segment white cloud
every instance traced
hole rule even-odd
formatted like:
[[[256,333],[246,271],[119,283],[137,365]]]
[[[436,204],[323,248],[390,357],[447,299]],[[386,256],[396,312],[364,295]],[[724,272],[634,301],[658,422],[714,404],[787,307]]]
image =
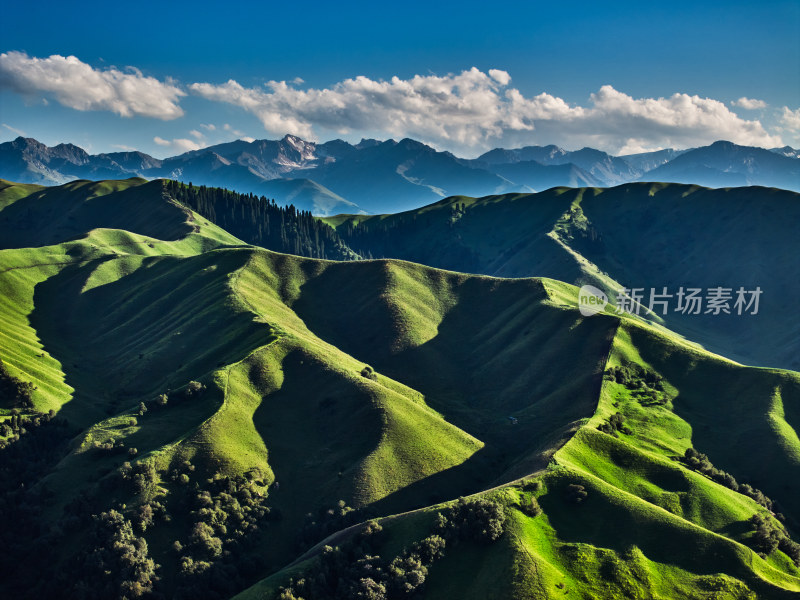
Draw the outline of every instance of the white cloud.
[[[136,148],[127,145],[121,144],[112,144],[111,147],[123,151],[127,152],[131,152],[136,151]]]
[[[505,71],[500,70],[496,69],[490,69],[488,72],[490,77],[503,86],[506,86],[510,83],[511,79],[510,75]]]
[[[192,140],[184,138],[176,138],[171,140],[167,140],[155,135],[153,141],[158,145],[167,147],[182,153],[200,149],[204,146]]]
[[[756,99],[750,99],[746,97],[742,97],[735,101],[730,104],[744,109],[749,110],[763,109],[767,107],[767,103],[765,101]]]
[[[24,132],[16,128],[12,127],[5,123],[2,123],[2,127],[3,127],[19,136],[21,136],[25,137],[26,135]]]
[[[216,130],[216,126],[213,124],[201,124],[200,127],[205,129],[209,131],[214,131]]]
[[[197,130],[190,130],[189,133],[191,135],[195,138],[199,140],[204,138],[204,134],[201,132]]]
[[[492,69],[486,73],[474,68],[457,74],[418,76],[407,79],[374,80],[361,76],[345,80],[323,89],[298,89],[283,81],[269,81],[264,88],[246,88],[233,79],[223,84],[195,83],[189,86],[190,91],[209,100],[234,104],[255,115],[270,134],[281,136],[288,133],[313,140],[322,132],[344,135],[368,132],[377,136],[412,137],[441,148],[470,153],[501,145],[509,146],[537,143],[556,143],[570,148],[589,145],[614,153],[626,150],[640,151],[668,147],[687,147],[703,145],[722,139],[742,144],[769,147],[780,145],[780,138],[767,133],[759,121],[742,119],[719,100],[677,93],[667,98],[634,98],[607,85],[591,95],[586,106],[570,105],[562,99],[546,93],[526,98],[518,89],[509,86],[511,78],[508,72]]]
[[[783,106],[782,113],[780,121],[782,126],[791,132],[800,133],[800,108],[793,110],[785,106]]]
[[[178,102],[185,93],[172,81],[160,81],[153,77],[143,75],[140,70],[130,67],[123,71],[113,67],[104,70],[96,69],[72,56],[53,55],[47,58],[30,57],[24,52],[11,51],[0,55],[0,89],[9,89],[23,95],[52,94],[59,103],[70,108],[83,111],[108,110],[123,117],[144,116],[167,120],[178,118],[184,114]]]
[[[255,139],[255,138],[248,136],[242,136],[240,139],[243,141],[250,143],[251,143],[256,140]]]

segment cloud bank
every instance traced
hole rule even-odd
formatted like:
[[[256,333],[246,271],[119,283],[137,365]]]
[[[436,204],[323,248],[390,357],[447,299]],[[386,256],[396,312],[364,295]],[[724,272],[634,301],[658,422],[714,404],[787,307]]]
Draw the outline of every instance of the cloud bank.
[[[412,137],[441,148],[467,152],[503,145],[521,145],[535,143],[555,143],[569,147],[589,145],[615,153],[635,152],[670,147],[693,147],[722,139],[745,145],[772,147],[780,144],[780,137],[768,134],[759,121],[741,119],[721,101],[678,93],[666,98],[634,98],[607,85],[591,95],[586,106],[576,106],[547,93],[526,97],[516,88],[510,87],[511,77],[506,71],[491,69],[486,73],[473,68],[457,74],[417,76],[407,79],[373,80],[364,76],[348,79],[324,89],[300,89],[285,81],[270,81],[262,88],[247,88],[233,79],[223,84],[197,83],[187,86],[191,92],[208,100],[233,104],[255,115],[268,133],[278,136],[289,133],[308,139],[317,139],[322,130],[343,135],[355,132],[367,132],[395,137]]]
[[[24,52],[12,51],[0,54],[0,89],[9,89],[24,95],[52,94],[59,103],[70,108],[83,111],[107,110],[124,117],[142,116],[168,120],[181,117],[184,113],[178,102],[186,93],[170,81],[163,82],[143,74],[132,66],[123,71],[113,67],[104,70],[96,69],[72,56],[53,55],[47,58],[30,57]]]
[[[791,132],[800,133],[800,108],[792,110],[787,107],[783,107],[780,121],[782,126]]]
[[[417,75],[408,79],[376,80],[363,76],[347,79],[325,88],[302,88],[303,80],[271,81],[260,87],[247,87],[232,79],[223,84],[193,83],[185,87],[170,79],[161,81],[134,68],[95,68],[72,56],[29,57],[25,52],[12,51],[0,54],[0,88],[45,101],[47,95],[67,107],[83,111],[109,111],[124,117],[146,117],[169,120],[185,115],[180,103],[188,92],[211,101],[232,104],[256,116],[268,134],[279,137],[289,133],[311,140],[334,136],[411,137],[440,148],[472,156],[491,147],[554,143],[569,148],[592,146],[618,155],[670,147],[683,148],[700,146],[722,139],[745,145],[772,147],[783,145],[780,137],[767,132],[760,121],[741,118],[730,107],[751,110],[767,108],[764,101],[742,97],[728,105],[718,100],[680,93],[658,98],[634,98],[606,84],[578,106],[546,92],[529,97],[513,86],[510,73],[499,69],[481,70],[474,68],[450,75]],[[204,140],[204,133],[216,130],[214,124],[200,124],[188,137],[157,142],[178,149],[192,149]],[[774,132],[798,132],[798,111],[784,108]],[[242,133],[228,126],[224,131],[244,137]]]

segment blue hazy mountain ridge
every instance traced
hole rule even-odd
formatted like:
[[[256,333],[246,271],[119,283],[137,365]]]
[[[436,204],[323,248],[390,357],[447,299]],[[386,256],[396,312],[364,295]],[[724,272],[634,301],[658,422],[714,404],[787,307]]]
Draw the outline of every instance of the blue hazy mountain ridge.
[[[590,147],[571,152],[554,145],[530,146],[514,149],[496,148],[474,159],[464,159],[411,139],[396,141],[363,140],[355,145],[339,139],[317,144],[289,135],[279,140],[232,141],[162,159],[134,151],[91,155],[76,145],[66,143],[50,147],[31,138],[20,138],[0,144],[0,177],[14,182],[53,185],[78,179],[169,178],[200,185],[223,187],[240,192],[266,196],[322,216],[344,213],[386,213],[413,209],[452,195],[484,196],[497,193],[542,191],[554,187],[608,187],[635,181],[659,181],[696,184],[711,187],[758,185],[800,191],[800,153],[789,146],[767,150],[720,141],[705,147],[683,150],[667,149],[618,157]]]

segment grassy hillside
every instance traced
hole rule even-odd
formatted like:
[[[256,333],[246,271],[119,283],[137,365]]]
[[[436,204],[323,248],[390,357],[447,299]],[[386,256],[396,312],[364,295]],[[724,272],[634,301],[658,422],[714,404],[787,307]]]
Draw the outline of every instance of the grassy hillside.
[[[794,224],[800,216],[800,200],[795,192],[757,187],[712,190],[690,185],[638,183],[609,188],[554,188],[538,194],[515,194],[478,198],[453,197],[420,209],[393,215],[326,217],[355,252],[365,255],[410,260],[441,268],[506,277],[549,277],[578,285],[589,283],[613,293],[620,288],[643,288],[649,300],[650,288],[676,294],[680,288],[731,288],[734,301],[736,289],[763,289],[758,315],[684,315],[675,311],[678,302],[674,296],[667,315],[658,314],[668,327],[714,351],[751,365],[800,369],[796,341],[800,335],[796,321],[784,318],[792,312],[798,277]]]
[[[568,592],[591,597],[696,597],[789,597],[800,592],[800,578],[786,534],[798,531],[800,379],[794,372],[748,368],[701,350],[660,327],[611,312],[583,319],[575,306],[576,288],[553,279],[509,279],[469,275],[396,260],[337,262],[301,258],[248,246],[171,198],[161,182],[74,182],[58,188],[0,189],[0,354],[19,395],[0,397],[0,499],[7,525],[0,534],[0,589],[8,596],[228,598],[243,590],[243,597],[269,597],[290,578],[340,559],[352,538],[386,562],[435,531],[447,544],[443,558],[430,556],[426,597],[557,597]],[[681,458],[691,446],[738,482],[736,491],[708,468],[703,472]],[[540,230],[577,198],[556,194],[536,212]],[[750,518],[758,512],[784,541],[765,552]],[[450,525],[436,524],[436,514],[454,498],[475,495],[488,501],[452,510]],[[419,575],[412,555],[403,566],[373,573],[377,587],[382,573]],[[479,514],[489,515],[496,534],[468,533]],[[378,518],[384,532],[362,536],[360,522]],[[570,485],[582,485],[585,500],[575,503]],[[496,201],[500,207],[527,199],[513,195]],[[35,385],[26,401],[24,382]]]
[[[791,529],[796,531],[798,462],[797,416],[786,417],[769,393],[759,398],[760,385],[776,386],[776,394],[794,396],[800,377],[792,372],[745,368],[692,347],[626,318],[616,331],[595,412],[552,457],[547,467],[498,489],[475,495],[501,505],[506,520],[503,535],[490,544],[448,537],[444,556],[425,568],[425,598],[556,598],[567,594],[595,598],[791,598],[800,594],[800,569],[781,549],[765,555],[754,552],[756,531],[750,520],[755,513],[781,528],[773,515],[780,509]],[[435,529],[435,515],[448,509],[446,504],[379,520],[385,531],[376,548],[385,564]],[[681,462],[687,447],[702,450],[738,480],[763,489],[775,503],[771,512],[741,491],[735,491]],[[238,596],[242,599],[276,597],[277,590],[302,577],[312,580],[323,558],[312,553],[307,561],[274,575]],[[619,383],[608,374],[619,366],[632,367],[663,376],[659,389]],[[623,414],[624,430],[608,433],[597,429],[614,414]],[[570,486],[580,486],[585,496],[579,503],[571,497]],[[346,539],[339,535],[325,542],[346,547]],[[784,436],[765,433],[770,426],[784,431]],[[392,582],[392,569],[385,566],[384,581]],[[702,375],[704,386],[697,388],[694,378]],[[531,497],[540,512],[531,514]],[[728,443],[714,443],[724,436]]]

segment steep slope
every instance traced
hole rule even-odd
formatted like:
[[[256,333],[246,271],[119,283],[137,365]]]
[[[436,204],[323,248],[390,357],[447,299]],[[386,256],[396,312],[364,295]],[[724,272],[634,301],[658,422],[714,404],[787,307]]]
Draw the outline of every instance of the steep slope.
[[[3,238],[29,247],[0,250],[0,281],[3,291],[0,355],[13,376],[36,383],[32,408],[21,407],[24,419],[51,410],[75,438],[58,452],[41,456],[35,475],[17,473],[7,462],[2,465],[6,483],[50,490],[46,499],[24,494],[28,504],[44,512],[29,536],[70,535],[70,543],[40,550],[10,542],[17,529],[7,530],[8,551],[22,552],[32,571],[46,559],[58,575],[36,589],[42,594],[64,585],[68,597],[90,583],[91,568],[75,566],[70,556],[90,541],[79,530],[92,524],[90,516],[124,504],[123,517],[136,521],[139,507],[163,506],[176,518],[159,522],[143,534],[168,594],[200,586],[211,571],[186,572],[182,560],[215,560],[191,542],[193,520],[178,473],[205,490],[208,478],[258,473],[256,491],[282,519],[263,525],[270,544],[254,533],[248,538],[260,548],[261,572],[282,566],[297,546],[308,513],[320,514],[341,499],[354,508],[379,514],[400,511],[476,490],[538,464],[579,419],[590,414],[599,374],[595,368],[610,345],[610,324],[599,320],[582,325],[552,305],[543,282],[495,280],[442,272],[417,265],[380,261],[343,264],[301,259],[246,246],[165,196],[161,182],[125,181],[93,184],[78,182],[55,189],[57,193],[20,198],[0,211]],[[33,209],[53,220],[40,233],[47,246],[36,247],[33,231],[6,238]],[[351,307],[339,313],[346,323],[359,323],[358,344],[347,343],[331,306]],[[28,447],[38,433],[13,430],[2,452]],[[553,362],[575,370],[572,386],[564,388],[550,372]],[[24,569],[5,581],[9,590],[30,582],[31,571]],[[464,346],[434,373],[429,362],[456,346]],[[437,379],[462,380],[471,371],[475,384],[452,390]],[[518,436],[507,436],[509,414],[519,415]],[[565,340],[543,355],[535,350],[555,337]],[[3,424],[16,424],[11,405],[1,408]],[[124,482],[131,469],[142,477],[134,490]],[[177,538],[188,548],[176,556],[171,545]],[[101,227],[127,220],[128,230]],[[62,576],[73,568],[75,580],[66,585]],[[432,283],[427,304],[417,298]],[[65,533],[47,533],[61,520]],[[240,544],[233,532],[221,544]],[[361,373],[368,360],[378,373]],[[484,372],[500,379],[486,386]],[[58,202],[62,211],[50,213],[51,202]],[[471,319],[478,306],[486,318]],[[531,359],[540,361],[534,371],[526,367]]]
[[[0,186],[0,237],[12,246],[0,251],[0,351],[4,373],[35,385],[29,403],[4,396],[0,409],[0,501],[6,521],[0,533],[0,588],[5,596],[142,597],[151,592],[169,597],[275,597],[276,588],[338,556],[323,545],[344,545],[351,537],[381,557],[348,562],[342,573],[367,569],[376,584],[386,573],[420,591],[414,557],[389,569],[389,561],[433,531],[447,537],[444,558],[433,557],[423,576],[427,598],[556,597],[567,593],[599,598],[792,597],[800,592],[800,572],[792,560],[798,520],[800,380],[795,372],[742,367],[633,316],[607,311],[586,319],[577,309],[577,288],[551,279],[508,279],[470,275],[394,260],[339,262],[306,259],[248,246],[170,197],[171,184],[135,180],[73,183],[49,190]],[[418,221],[443,213],[467,226],[472,209],[509,224],[518,238],[532,227],[543,252],[549,239],[576,275],[603,282],[603,272],[569,247],[584,244],[605,193],[619,202],[619,190],[560,190],[534,196],[515,195],[434,205],[415,215]],[[453,526],[468,531],[476,507],[493,511],[490,540],[456,542]],[[489,504],[467,504],[467,524],[443,526],[436,515],[456,497],[476,494]],[[490,260],[504,243],[500,229],[475,251],[478,260]],[[752,518],[756,514],[782,538],[766,550]],[[356,523],[378,517],[386,535],[370,542]],[[649,190],[660,201],[686,188],[652,186]],[[509,253],[497,268],[523,268]],[[347,221],[386,222],[394,217],[361,217]],[[692,464],[687,447],[709,456]],[[26,218],[44,226],[25,229]]]
[[[589,283],[604,289],[613,297],[621,287],[642,289],[647,304],[651,288],[661,293],[665,286],[672,295],[666,316],[659,307],[657,317],[673,329],[719,353],[747,363],[800,369],[797,357],[798,324],[786,320],[800,275],[795,257],[798,249],[793,225],[800,216],[800,201],[796,193],[766,188],[706,189],[693,186],[641,183],[606,189],[553,189],[539,194],[494,196],[478,199],[454,197],[415,211],[393,215],[369,216],[339,216],[328,220],[356,253],[411,260],[438,267],[497,276],[547,276],[579,285]],[[676,312],[679,289],[730,288],[729,314],[706,314],[705,304],[698,315]],[[734,304],[737,289],[755,290],[762,289],[758,314],[737,314]]]
[[[795,482],[800,471],[800,442],[792,434],[800,422],[800,376],[791,372],[745,368],[690,346],[625,316],[617,329],[594,415],[553,456],[547,468],[514,483],[474,496],[501,507],[505,529],[495,542],[478,542],[445,536],[444,558],[425,559],[428,568],[416,567],[414,584],[426,598],[551,598],[566,594],[595,598],[790,598],[800,595],[800,570],[781,549],[759,554],[753,515],[758,515],[781,530],[771,511],[748,495],[754,487],[770,495],[774,512],[785,511],[787,522],[796,532],[798,509]],[[448,504],[378,520],[385,532],[372,549],[373,577],[390,588],[398,572],[385,565],[431,531],[441,531],[437,512],[447,513]],[[325,554],[321,546],[298,563],[242,593],[238,599],[274,598],[282,585],[296,588],[299,579],[314,580]],[[709,476],[682,461],[687,449],[695,447],[710,456],[728,474]],[[361,535],[359,527],[324,542],[348,547],[348,536]],[[622,416],[623,428],[600,431],[612,415]],[[800,562],[800,545],[787,542],[784,546]],[[575,294],[577,290],[556,286],[554,297]],[[614,378],[620,368],[633,377],[624,381]],[[773,435],[776,425],[787,434]],[[776,397],[784,399],[778,412]],[[331,597],[317,592],[311,598]]]

